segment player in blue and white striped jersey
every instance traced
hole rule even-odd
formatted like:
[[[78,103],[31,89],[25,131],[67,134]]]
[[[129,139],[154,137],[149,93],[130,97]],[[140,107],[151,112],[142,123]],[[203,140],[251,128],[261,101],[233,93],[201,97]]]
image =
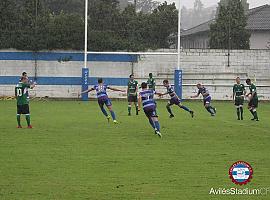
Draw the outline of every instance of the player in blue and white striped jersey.
[[[143,82],[141,85],[142,90],[139,94],[139,108],[141,107],[141,103],[142,104],[144,112],[147,117],[149,121],[149,122],[155,131],[155,132],[159,137],[163,137],[162,136],[160,132],[160,125],[158,119],[158,117],[156,111],[156,104],[154,98],[155,92],[151,89],[147,89],[147,83]]]
[[[170,107],[173,105],[177,105],[180,108],[190,113],[190,114],[193,119],[194,115],[194,111],[191,110],[187,107],[183,105],[182,104],[180,99],[175,92],[172,86],[170,85],[168,80],[164,80],[163,83],[164,86],[167,90],[167,92],[163,94],[158,94],[159,96],[163,96],[167,94],[169,94],[171,99],[170,100],[167,105],[166,107],[168,112],[169,112],[170,116],[170,118],[173,118],[174,116]]]
[[[198,91],[196,95],[192,96],[190,97],[192,98],[196,98],[200,96],[198,95],[202,94],[203,98],[203,101],[205,109],[212,115],[210,116],[215,116],[216,114],[216,108],[215,108],[211,105],[211,101],[212,99],[208,90],[200,83],[197,84]]]
[[[107,113],[104,107],[104,103],[106,105],[110,112],[114,123],[117,123],[115,114],[112,108],[112,104],[111,101],[108,96],[106,90],[109,89],[114,91],[118,91],[125,92],[125,90],[116,89],[108,86],[109,85],[103,84],[103,79],[101,78],[98,79],[98,84],[94,86],[88,90],[82,92],[81,94],[90,92],[94,90],[95,90],[97,95],[98,103],[102,112],[106,117],[108,119],[108,123],[110,121],[110,117]]]

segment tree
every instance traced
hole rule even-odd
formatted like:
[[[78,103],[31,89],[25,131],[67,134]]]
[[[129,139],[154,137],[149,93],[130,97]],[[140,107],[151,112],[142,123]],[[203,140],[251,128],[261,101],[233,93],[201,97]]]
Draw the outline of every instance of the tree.
[[[137,0],[136,10],[146,14],[146,13],[150,13],[159,6],[159,2],[151,0]]]
[[[228,0],[227,4],[221,3],[219,5],[219,9],[218,17],[215,23],[210,25],[210,48],[219,49],[249,49],[250,47],[249,41],[250,33],[246,29],[247,23],[247,19],[245,15],[243,6],[240,0]]]
[[[84,8],[85,1],[83,0],[41,0],[43,1],[43,5],[53,13],[56,14],[64,13],[71,14],[77,14],[83,16],[84,16]]]
[[[52,15],[51,14],[49,23],[47,27],[47,32],[46,30],[48,40],[47,41],[48,49],[52,50],[53,49],[68,49],[79,50],[83,49],[84,45],[84,21],[82,17],[80,15],[76,14],[66,14],[62,12],[58,15]]]
[[[16,45],[16,31],[18,28],[18,22],[19,24],[18,18],[18,14],[16,9],[16,5],[14,1],[12,0],[7,0],[3,1],[0,1],[0,22],[1,20],[0,27],[0,48],[4,49],[5,48],[9,48]]]
[[[152,48],[167,48],[169,47],[168,40],[167,42],[169,35],[170,35],[177,32],[178,18],[178,11],[176,8],[175,3],[169,4],[165,1],[164,3],[158,6],[158,8],[154,9],[153,13],[150,16],[150,22],[148,26],[150,26],[150,34],[149,32],[150,37],[149,40],[152,46]]]

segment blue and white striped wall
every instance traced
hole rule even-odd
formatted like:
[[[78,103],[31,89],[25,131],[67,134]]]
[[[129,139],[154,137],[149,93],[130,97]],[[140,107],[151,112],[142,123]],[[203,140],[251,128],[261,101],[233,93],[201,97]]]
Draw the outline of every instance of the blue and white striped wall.
[[[181,56],[181,68],[183,71],[183,97],[186,99],[191,95],[196,92],[196,83],[200,82],[206,85],[211,93],[214,99],[223,100],[231,100],[232,88],[236,76],[241,76],[243,82],[247,75],[252,79],[256,79],[260,99],[270,100],[270,50],[232,50],[230,60],[230,67],[226,67],[228,59],[226,50],[194,49],[183,49]],[[27,71],[30,77],[34,77],[35,71],[35,55],[38,61],[37,74],[37,79],[38,85],[31,93],[31,95],[67,98],[76,97],[81,89],[81,76],[83,64],[83,54],[80,52],[42,52],[37,55],[30,52],[24,52],[8,50],[0,50],[0,96],[6,95],[7,96],[14,95],[14,87],[23,71]],[[152,72],[157,79],[157,83],[161,85],[163,79],[168,79],[173,82],[173,74],[177,61],[177,56],[173,55],[154,56],[154,55],[141,56],[117,55],[106,56],[102,55],[89,55],[88,60],[88,67],[90,71],[89,81],[91,85],[95,83],[98,77],[104,78],[106,83],[124,89],[128,81],[128,77],[133,71],[139,82],[147,80],[148,73]],[[112,97],[125,97],[124,93],[112,92],[108,94]],[[158,86],[157,91],[164,92],[163,86]],[[135,62],[132,69],[131,61]],[[95,97],[94,93],[89,96]]]
[[[31,80],[35,80],[38,84],[37,88],[32,91],[33,95],[41,96],[60,97],[76,97],[78,92],[81,90],[81,72],[83,65],[83,61],[84,57],[83,53],[77,52],[41,52],[37,54],[30,52],[24,52],[0,51],[0,96],[7,95],[13,95],[14,90],[14,86],[18,81],[20,76],[23,71],[27,72]],[[90,68],[89,85],[93,85],[97,83],[97,78],[102,77],[107,84],[116,86],[125,87],[128,81],[128,77],[132,71],[131,62],[137,62],[137,56],[127,55],[101,55],[95,54],[93,55],[88,55],[88,67]],[[37,75],[35,78],[35,58],[37,61]]]

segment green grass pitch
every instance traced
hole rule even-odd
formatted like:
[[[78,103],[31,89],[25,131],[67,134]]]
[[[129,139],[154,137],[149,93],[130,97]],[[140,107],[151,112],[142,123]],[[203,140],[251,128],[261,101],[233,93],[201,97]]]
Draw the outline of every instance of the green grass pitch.
[[[30,104],[33,129],[16,129],[16,101],[0,101],[0,200],[29,200],[62,199],[66,200],[87,199],[93,200],[122,199],[126,200],[137,199],[171,200],[180,199],[270,199],[270,193],[266,196],[237,196],[209,195],[210,188],[229,188],[233,187],[242,188],[253,188],[270,187],[270,125],[269,121],[270,111],[270,105],[266,103],[261,103],[258,111],[260,122],[251,122],[249,111],[245,108],[244,121],[237,121],[234,107],[232,103],[214,102],[218,112],[217,117],[211,117],[204,109],[201,102],[186,102],[185,104],[195,111],[195,118],[191,119],[190,114],[173,106],[174,119],[169,119],[165,106],[166,102],[158,100],[158,111],[163,139],[155,136],[142,111],[139,116],[127,117],[127,103],[122,101],[113,101],[113,106],[120,124],[107,123],[95,101],[86,102],[64,101],[34,102]],[[238,160],[243,160],[250,163],[254,170],[253,180],[247,186],[237,186],[231,182],[228,176],[229,167]],[[22,125],[26,126],[24,116]]]

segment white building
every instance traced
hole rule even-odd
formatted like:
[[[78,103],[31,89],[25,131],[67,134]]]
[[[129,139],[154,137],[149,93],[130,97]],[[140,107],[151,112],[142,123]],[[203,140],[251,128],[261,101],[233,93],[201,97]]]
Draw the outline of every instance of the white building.
[[[250,9],[247,13],[247,25],[246,29],[250,31],[251,35],[250,40],[250,49],[270,49],[270,5],[266,5]],[[204,49],[209,48],[209,38],[210,24],[214,23],[215,19],[208,21],[197,26],[184,31],[181,34],[181,45],[183,48],[190,49],[196,48],[197,49]]]

